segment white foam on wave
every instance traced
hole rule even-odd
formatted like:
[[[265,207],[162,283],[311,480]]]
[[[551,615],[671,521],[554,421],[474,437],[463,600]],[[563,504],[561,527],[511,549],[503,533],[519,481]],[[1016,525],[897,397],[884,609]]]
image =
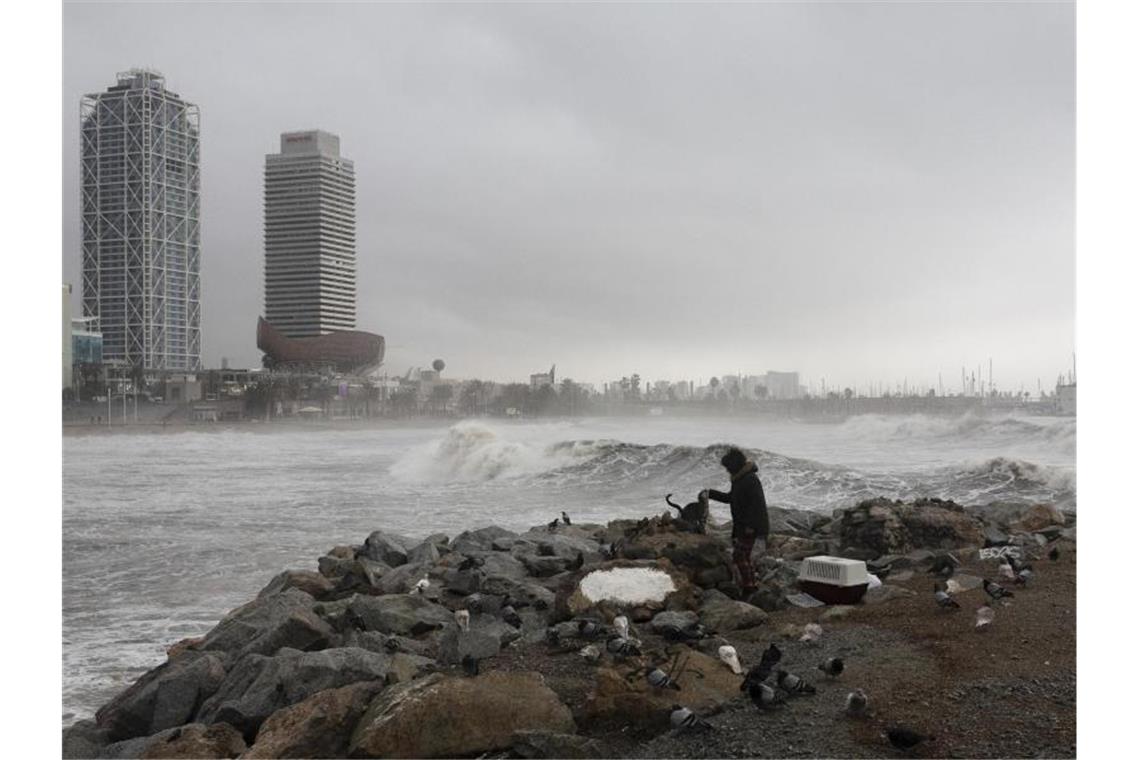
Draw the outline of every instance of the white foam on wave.
[[[532,475],[565,465],[581,457],[594,455],[592,447],[549,447],[522,441],[508,440],[492,427],[483,423],[470,421],[453,425],[441,439],[410,449],[390,467],[390,475],[405,483],[414,482],[470,483]]]

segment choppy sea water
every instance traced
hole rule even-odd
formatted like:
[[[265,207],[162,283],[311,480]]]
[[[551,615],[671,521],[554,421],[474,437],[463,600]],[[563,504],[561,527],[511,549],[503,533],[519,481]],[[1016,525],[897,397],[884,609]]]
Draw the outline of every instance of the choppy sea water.
[[[758,464],[770,505],[827,511],[878,495],[904,499],[928,494],[970,504],[1002,500],[1047,501],[1075,509],[1075,420],[1068,418],[939,418],[863,416],[835,426],[758,419],[622,418],[523,423],[469,421],[450,426],[298,429],[259,428],[65,437],[63,458],[64,724],[83,718],[148,669],[164,661],[167,644],[206,632],[229,610],[247,601],[282,568],[315,569],[316,558],[335,544],[359,543],[377,527],[412,536],[442,531],[451,534],[492,523],[518,530],[549,521],[565,510],[582,522],[660,513],[667,491],[686,501],[703,487],[725,487],[719,445],[733,443],[749,449]],[[727,506],[713,504],[715,519],[727,519]]]

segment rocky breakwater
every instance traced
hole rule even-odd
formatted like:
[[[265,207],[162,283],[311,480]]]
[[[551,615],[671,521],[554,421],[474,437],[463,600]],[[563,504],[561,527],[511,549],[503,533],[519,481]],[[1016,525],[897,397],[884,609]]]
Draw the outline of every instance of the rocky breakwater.
[[[204,636],[170,645],[167,659],[101,708],[95,716],[63,731],[64,757],[134,758],[139,757],[456,757],[494,753],[504,757],[597,757],[627,751],[607,742],[607,731],[632,727],[649,737],[666,729],[677,692],[647,681],[646,672],[658,667],[678,684],[690,709],[709,715],[740,699],[741,676],[721,661],[720,648],[772,636],[769,615],[788,606],[802,558],[817,553],[865,558],[885,576],[932,560],[934,552],[1001,542],[1031,546],[1075,535],[1074,517],[1043,506],[994,505],[967,509],[938,499],[907,504],[877,499],[829,515],[773,509],[769,553],[756,559],[763,588],[746,601],[732,582],[728,525],[711,525],[706,534],[688,532],[668,515],[599,525],[543,525],[518,534],[495,526],[416,540],[376,530],[359,545],[336,546],[317,560],[317,570],[289,570],[274,577],[252,601],[232,611]],[[577,697],[567,683],[583,684]]]

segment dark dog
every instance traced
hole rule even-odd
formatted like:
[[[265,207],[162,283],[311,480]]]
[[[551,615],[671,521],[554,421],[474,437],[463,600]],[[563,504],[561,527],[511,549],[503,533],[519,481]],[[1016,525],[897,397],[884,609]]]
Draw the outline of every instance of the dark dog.
[[[709,506],[707,497],[702,491],[697,501],[689,503],[683,507],[671,501],[671,493],[666,495],[665,499],[668,505],[678,510],[679,514],[678,522],[688,531],[703,534],[705,533],[709,514]]]

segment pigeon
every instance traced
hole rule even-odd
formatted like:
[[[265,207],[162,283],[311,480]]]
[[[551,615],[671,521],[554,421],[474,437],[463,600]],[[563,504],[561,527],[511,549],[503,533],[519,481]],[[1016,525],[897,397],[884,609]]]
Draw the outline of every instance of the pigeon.
[[[523,623],[521,618],[513,607],[509,605],[505,605],[500,611],[501,616],[504,621],[513,627],[517,629],[522,627]]]
[[[386,651],[393,653],[399,650],[400,644],[395,636],[390,636],[385,640],[383,645]]]
[[[777,670],[777,684],[779,688],[792,695],[799,694],[815,694],[816,690],[814,686],[795,675],[783,670]]]
[[[479,665],[478,660],[469,654],[465,654],[461,661],[464,672],[469,676],[473,677],[479,675]]]
[[[670,723],[673,729],[679,732],[697,730],[708,730],[712,729],[712,725],[700,718],[691,710],[685,707],[678,705],[673,705],[670,717]]]
[[[934,737],[923,735],[911,729],[901,726],[896,726],[888,729],[884,734],[891,744],[897,749],[904,751],[911,750],[923,742],[931,739]]]
[[[948,593],[935,585],[934,594],[935,599],[939,607],[946,609],[960,609],[959,603],[951,597]]]
[[[619,636],[623,639],[630,639],[629,626],[629,622],[627,617],[623,615],[618,615],[613,620],[613,626]]]
[[[545,636],[545,640],[548,645],[553,646],[559,646],[561,642],[561,637],[557,628],[551,627],[547,629]]]
[[[640,647],[640,642],[633,639],[629,639],[618,636],[614,636],[607,641],[607,651],[618,657],[640,656],[641,652]]]
[[[743,672],[736,649],[730,645],[724,645],[718,648],[718,657],[723,662],[731,669],[733,673],[738,675]]]
[[[556,518],[547,524],[547,530],[551,532],[555,532],[558,526],[559,520]]]
[[[562,521],[568,526],[572,524],[570,518],[565,511],[561,511],[561,517]]]
[[[1033,576],[1033,573],[1031,569],[1026,567],[1019,571],[1018,575],[1015,577],[1014,582],[1017,585],[1026,586]]]
[[[760,662],[749,670],[744,679],[740,687],[740,691],[748,691],[753,684],[761,683],[767,679],[776,663],[782,658],[782,652],[773,644],[762,653]]]
[[[454,611],[454,617],[461,631],[465,632],[469,630],[470,612],[464,609]]]
[[[815,623],[809,623],[804,626],[803,632],[799,640],[801,642],[813,643],[817,641],[822,634],[823,630],[821,626]]]
[[[994,600],[998,600],[1004,597],[1008,597],[1012,598],[1014,595],[1010,592],[998,584],[987,579],[983,581],[983,587],[986,593]]]
[[[582,648],[578,653],[591,663],[595,663],[601,658],[601,650],[595,645],[591,644]]]
[[[844,662],[840,657],[829,658],[816,667],[827,675],[833,678],[838,676],[844,671]]]
[[[604,632],[604,627],[597,623],[591,620],[580,620],[578,623],[578,637],[588,639],[595,639],[601,636]]]
[[[409,594],[416,595],[423,595],[430,586],[430,582],[427,578],[423,578],[415,583],[413,587],[409,592]]]
[[[1056,545],[1050,549],[1047,556],[1050,560],[1055,562],[1059,559],[1060,555],[1059,549]]]
[[[651,686],[657,689],[661,689],[668,688],[681,691],[681,687],[659,668],[655,667],[651,667],[646,670],[647,679]]]
[[[772,687],[765,683],[754,681],[748,685],[747,689],[749,696],[755,705],[762,709],[770,709],[782,704],[783,698]]]
[[[860,688],[847,695],[845,706],[845,713],[850,717],[861,717],[866,714],[868,699],[866,695]]]
[[[995,617],[994,610],[987,605],[983,605],[977,608],[975,626],[976,630],[981,630],[992,624]]]
[[[568,566],[570,570],[574,570],[575,571],[581,569],[584,565],[584,555],[580,550],[574,560],[572,560]]]

